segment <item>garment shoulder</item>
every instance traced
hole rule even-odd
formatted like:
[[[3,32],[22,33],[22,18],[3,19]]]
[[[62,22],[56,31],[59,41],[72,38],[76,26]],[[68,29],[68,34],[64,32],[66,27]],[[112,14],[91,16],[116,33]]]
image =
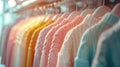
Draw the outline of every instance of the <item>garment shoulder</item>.
[[[87,29],[84,33],[82,37],[82,40],[88,40],[91,36],[93,32],[93,29]]]
[[[114,46],[119,44],[120,34],[119,36],[120,32],[120,26],[119,28],[120,24],[117,28],[116,26],[118,25],[115,25],[115,26],[108,30],[102,33],[102,36],[101,34],[98,46],[101,47],[101,46],[104,47],[109,48],[107,47],[113,48]],[[103,46],[103,44],[104,44],[104,45]],[[114,45],[113,46],[113,44],[114,44]],[[108,45],[109,45],[109,46],[108,47]]]

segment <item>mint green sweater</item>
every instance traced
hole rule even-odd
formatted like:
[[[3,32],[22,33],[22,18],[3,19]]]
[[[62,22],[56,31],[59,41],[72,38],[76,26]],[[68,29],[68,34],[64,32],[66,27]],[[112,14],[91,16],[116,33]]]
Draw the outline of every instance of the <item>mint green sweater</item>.
[[[114,15],[110,13],[108,13],[99,21],[100,22],[89,29],[83,34],[79,49],[78,48],[78,52],[74,62],[75,62],[75,63],[74,67],[91,67],[92,62],[95,54],[96,52],[96,48],[99,38],[100,35],[105,31],[110,28],[115,24],[118,22],[119,18],[119,17]]]

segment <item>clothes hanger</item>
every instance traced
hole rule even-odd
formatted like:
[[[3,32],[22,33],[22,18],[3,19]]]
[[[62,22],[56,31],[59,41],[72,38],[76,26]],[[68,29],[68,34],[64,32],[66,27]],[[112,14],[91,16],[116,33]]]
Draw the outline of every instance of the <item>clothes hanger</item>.
[[[69,13],[63,13],[65,14],[60,14],[56,15],[57,17],[58,18],[54,17],[52,18],[56,20],[57,20],[57,19],[62,17],[63,18],[67,18],[69,15]]]
[[[46,21],[50,20],[50,19],[54,20],[57,19],[57,15],[53,14],[51,15],[47,15],[47,16],[45,20]],[[52,4],[49,6],[54,7],[54,5]],[[47,6],[43,7],[46,9],[47,9]],[[48,10],[44,11],[47,12],[47,11]]]
[[[70,15],[68,14],[70,13],[66,12],[63,14],[55,14],[53,18],[51,19],[55,20],[60,17],[66,18]],[[53,7],[55,7],[55,4],[53,4]]]
[[[54,17],[53,15],[47,15],[44,21],[46,22]]]
[[[70,14],[71,13],[66,12],[62,14],[60,14],[55,16],[54,18],[53,16],[53,20],[54,19],[60,18],[58,17],[68,18]],[[57,16],[57,18],[56,17]]]
[[[73,19],[80,14],[79,12],[75,11],[74,11],[66,18],[71,19]]]
[[[84,18],[89,14],[91,14],[95,11],[94,10],[90,8],[86,8],[88,7],[87,3],[86,3],[82,1],[79,1],[76,3],[80,8],[81,6],[80,13],[81,11],[80,16]]]
[[[71,12],[67,18],[68,19],[72,20],[73,19],[78,15],[81,14],[77,11],[73,11],[72,14]],[[70,5],[76,4],[76,2],[75,4],[73,0],[72,2],[74,3],[71,3],[71,1],[65,1],[63,4],[67,6],[72,6]],[[68,10],[68,12],[69,12],[69,11]]]
[[[55,20],[60,17],[66,18],[70,15],[68,14],[70,13],[66,12],[63,14],[56,14],[52,17],[50,17],[54,20]]]
[[[61,15],[62,14],[55,14],[53,18],[51,19],[55,20],[58,19]]]
[[[60,17],[66,18],[70,15],[68,14],[70,13],[66,12],[62,14],[55,14],[53,18],[51,19],[55,20],[59,18]]]
[[[120,16],[120,3],[119,3],[115,5],[111,12],[113,14]]]
[[[68,17],[70,13],[66,12],[64,14],[63,13],[61,17],[66,18]]]
[[[106,13],[111,11],[111,9],[109,7],[105,6],[101,6],[96,9],[95,10],[93,14],[92,15],[97,18],[102,18]]]
[[[95,11],[92,9],[88,8],[84,10],[83,10],[80,15],[80,16],[84,18],[89,14],[91,14]]]

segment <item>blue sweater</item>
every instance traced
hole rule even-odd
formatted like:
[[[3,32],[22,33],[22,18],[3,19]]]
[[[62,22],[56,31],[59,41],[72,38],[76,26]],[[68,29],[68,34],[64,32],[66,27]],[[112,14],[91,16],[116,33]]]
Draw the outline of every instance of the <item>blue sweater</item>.
[[[102,33],[103,32],[108,29],[112,27],[112,26],[118,22],[119,18],[119,17],[114,15],[110,13],[108,13],[99,21],[100,22],[89,29],[84,33],[80,43],[80,47],[79,47],[77,55],[75,59],[75,63],[74,67],[91,67],[92,62],[95,54],[96,52],[96,48],[98,41],[99,37]]]
[[[103,33],[100,38],[97,48],[96,54],[94,59],[92,67],[120,67],[120,20],[118,24],[117,24],[111,29]]]

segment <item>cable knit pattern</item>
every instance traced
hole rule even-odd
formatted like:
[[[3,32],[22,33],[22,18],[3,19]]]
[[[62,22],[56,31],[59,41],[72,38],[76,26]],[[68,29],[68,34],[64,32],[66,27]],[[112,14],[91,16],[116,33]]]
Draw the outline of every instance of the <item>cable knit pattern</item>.
[[[37,42],[35,49],[34,61],[33,66],[34,67],[39,67],[40,62],[42,53],[42,49],[44,45],[45,38],[50,29],[52,28],[61,22],[61,21],[65,18],[61,17],[59,18],[52,24],[41,30],[41,32],[39,34]]]
[[[79,49],[78,47],[78,52],[76,57],[75,60],[75,67],[91,67],[92,62],[95,54],[96,52],[96,48],[98,41],[99,37],[104,31],[109,29],[110,28],[115,24],[116,24],[116,23],[119,19],[119,17],[113,14],[109,13],[107,13],[99,22],[99,23],[88,29],[83,35],[81,41]]]
[[[92,67],[120,67],[120,48],[119,50],[120,44],[120,22],[119,20],[118,24],[117,24],[109,30],[105,31],[100,37],[99,41],[98,42],[97,49],[92,65]]]
[[[61,23],[51,29],[48,33],[45,38],[45,40],[43,48],[41,57],[40,66],[38,67],[47,67],[48,56],[50,48],[52,41],[54,33],[62,26],[66,24],[67,24],[68,21],[70,21],[70,19],[64,19]]]
[[[77,16],[72,22],[68,22],[67,24],[63,26],[58,30],[56,32],[53,37],[51,48],[50,53],[48,59],[48,66],[46,67],[56,67],[57,63],[58,52],[60,51],[62,44],[64,40],[64,38],[68,31],[72,29],[74,27],[82,22],[82,18],[79,16]]]
[[[76,56],[80,41],[82,36],[85,31],[93,25],[97,23],[98,19],[91,15],[87,15],[82,22],[82,23],[78,25],[67,33],[62,46],[60,52],[58,54],[58,58],[57,67],[74,67],[74,59]]]

